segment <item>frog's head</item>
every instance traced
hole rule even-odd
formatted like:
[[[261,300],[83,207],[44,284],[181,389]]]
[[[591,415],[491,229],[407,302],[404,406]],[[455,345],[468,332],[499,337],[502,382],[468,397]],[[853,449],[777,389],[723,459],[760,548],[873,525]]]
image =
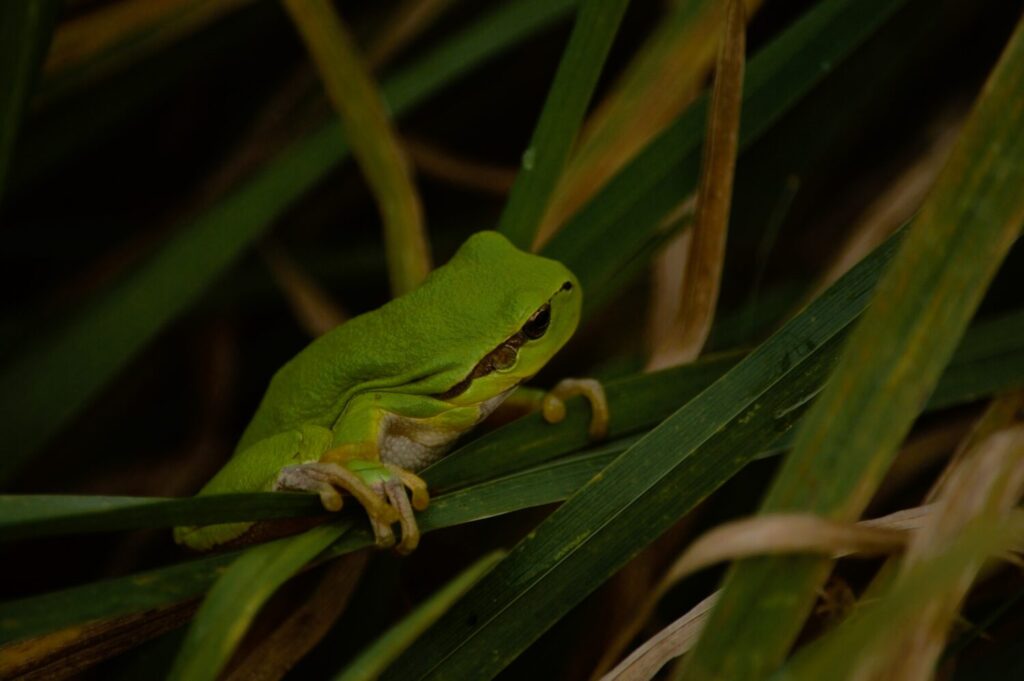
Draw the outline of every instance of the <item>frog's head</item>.
[[[474,290],[464,292],[475,301],[477,321],[473,324],[482,334],[475,334],[474,349],[459,373],[460,379],[439,396],[455,405],[477,404],[502,394],[536,374],[570,338],[579,322],[582,297],[580,285],[573,273],[557,261],[521,251],[496,231],[479,232],[468,239],[451,261],[456,272],[469,275],[464,283]]]

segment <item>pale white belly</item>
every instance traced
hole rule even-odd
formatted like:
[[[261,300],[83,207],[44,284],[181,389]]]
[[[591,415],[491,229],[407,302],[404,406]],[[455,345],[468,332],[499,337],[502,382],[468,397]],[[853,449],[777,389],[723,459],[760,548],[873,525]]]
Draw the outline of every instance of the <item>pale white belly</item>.
[[[381,421],[379,439],[381,460],[413,472],[419,471],[443,457],[458,437],[467,431],[459,430],[439,429],[427,419],[416,419],[388,413]],[[479,404],[480,415],[476,422],[478,423],[488,416],[513,392],[509,390]]]

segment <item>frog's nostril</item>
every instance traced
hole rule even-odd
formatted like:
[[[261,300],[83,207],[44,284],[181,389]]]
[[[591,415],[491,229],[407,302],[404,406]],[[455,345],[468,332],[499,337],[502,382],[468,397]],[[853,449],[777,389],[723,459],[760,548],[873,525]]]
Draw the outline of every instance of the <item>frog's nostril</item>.
[[[574,285],[570,282],[566,281],[562,285],[560,290],[567,291],[568,291],[572,290],[573,286]]]

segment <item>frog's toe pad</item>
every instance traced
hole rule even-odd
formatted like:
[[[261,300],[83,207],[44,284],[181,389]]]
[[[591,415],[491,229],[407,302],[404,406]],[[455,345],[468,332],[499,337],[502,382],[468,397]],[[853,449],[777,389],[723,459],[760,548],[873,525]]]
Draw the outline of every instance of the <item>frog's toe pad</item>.
[[[607,398],[602,384],[594,379],[578,378],[568,378],[561,381],[550,391],[544,397],[541,404],[541,409],[544,419],[550,423],[556,423],[561,421],[565,418],[566,412],[564,400],[579,395],[584,397],[590,403],[592,415],[589,430],[589,437],[593,440],[599,440],[604,438],[608,433],[609,413]]]

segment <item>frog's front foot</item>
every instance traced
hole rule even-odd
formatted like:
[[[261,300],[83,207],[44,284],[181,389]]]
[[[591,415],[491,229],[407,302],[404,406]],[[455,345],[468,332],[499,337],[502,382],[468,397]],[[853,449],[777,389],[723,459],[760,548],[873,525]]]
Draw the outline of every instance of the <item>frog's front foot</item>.
[[[568,378],[562,380],[551,390],[544,395],[541,404],[541,411],[544,419],[550,423],[556,423],[565,419],[566,411],[564,400],[576,396],[582,396],[587,399],[591,407],[591,419],[589,429],[589,436],[591,440],[601,440],[607,435],[609,420],[609,408],[604,389],[600,382],[594,379],[582,378]]]
[[[317,492],[323,505],[329,511],[341,510],[343,503],[342,492],[347,492],[357,499],[367,512],[378,546],[385,548],[394,546],[398,553],[407,554],[417,547],[420,535],[413,511],[426,509],[429,501],[426,484],[416,475],[392,465],[358,459],[350,459],[341,463],[327,460],[290,466],[281,469],[273,488],[277,490]],[[396,544],[396,538],[391,526],[396,522],[400,523],[402,534],[401,541]],[[407,489],[413,494],[410,499]]]

